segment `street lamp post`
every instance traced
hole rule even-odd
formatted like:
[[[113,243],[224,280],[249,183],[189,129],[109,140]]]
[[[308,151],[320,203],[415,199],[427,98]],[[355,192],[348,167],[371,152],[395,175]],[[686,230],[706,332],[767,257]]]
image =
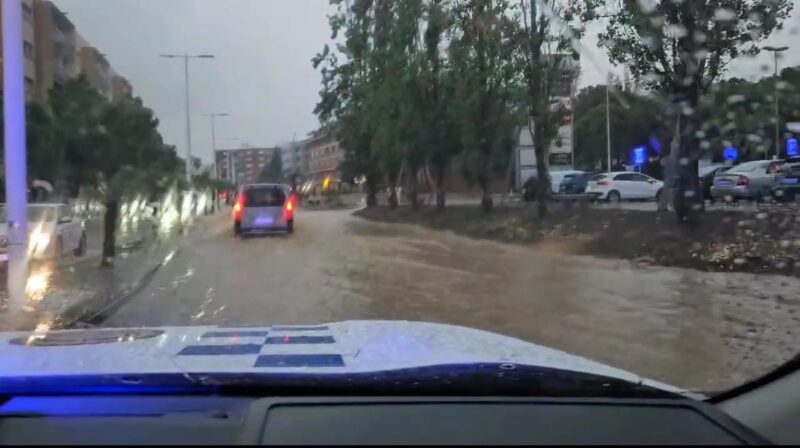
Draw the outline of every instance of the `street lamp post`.
[[[212,146],[212,152],[216,158],[216,149],[217,151],[216,143],[215,120],[218,117],[226,117],[231,114],[225,113],[207,113],[206,116],[210,117],[211,124]]]
[[[190,101],[189,63],[189,59],[213,59],[214,55],[207,54],[199,55],[190,55],[187,53],[181,54],[163,54],[159,57],[173,59],[184,59],[185,83],[185,103],[186,125],[186,150],[187,154],[186,167],[187,180],[191,183],[192,177],[192,166],[193,162],[192,158],[191,135]]]
[[[786,46],[780,47],[767,46],[762,49],[772,52],[774,57],[774,65],[775,93],[774,91],[775,99],[775,159],[779,158],[780,152],[780,127],[779,104],[778,72],[778,53],[785,51],[790,48]]]
[[[7,235],[8,266],[7,270],[8,304],[10,310],[15,312],[21,310],[26,304],[25,285],[27,281],[27,252],[28,236],[27,195],[26,131],[23,43],[23,30],[22,1],[2,1],[3,102],[4,114],[4,147]]]
[[[216,144],[215,123],[215,119],[218,117],[227,117],[231,115],[228,113],[207,113],[206,116],[210,117],[211,122],[212,142],[212,151],[216,151]]]
[[[610,108],[610,93],[611,83],[614,81],[609,73],[606,89],[606,116],[607,146],[607,169],[610,173],[612,171],[611,160],[611,139]]]

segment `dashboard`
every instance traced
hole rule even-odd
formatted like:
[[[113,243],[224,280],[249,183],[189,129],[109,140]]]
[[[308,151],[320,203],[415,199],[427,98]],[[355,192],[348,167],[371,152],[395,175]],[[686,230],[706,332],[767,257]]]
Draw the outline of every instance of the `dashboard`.
[[[0,444],[250,444],[271,445],[296,444],[605,444],[767,444],[766,440],[709,404],[683,399],[658,399],[474,398],[386,397],[261,398],[208,396],[122,396],[13,397],[0,404]]]

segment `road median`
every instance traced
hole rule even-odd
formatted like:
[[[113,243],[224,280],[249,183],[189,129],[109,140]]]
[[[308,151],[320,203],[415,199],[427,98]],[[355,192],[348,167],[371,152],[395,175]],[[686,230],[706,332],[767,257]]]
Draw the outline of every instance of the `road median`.
[[[428,207],[415,210],[405,207],[392,210],[387,207],[377,207],[356,211],[355,216],[376,222],[414,224],[480,239],[487,239],[506,243],[540,245],[548,244],[548,248],[557,247],[567,253],[626,259],[658,265],[690,268],[707,271],[730,271],[788,275],[800,277],[800,218],[795,207],[767,208],[750,213],[734,211],[716,211],[705,213],[700,223],[690,226],[678,223],[673,214],[650,211],[589,208],[555,209],[544,219],[538,219],[535,207],[497,207],[489,214],[471,206],[451,206],[441,211]]]

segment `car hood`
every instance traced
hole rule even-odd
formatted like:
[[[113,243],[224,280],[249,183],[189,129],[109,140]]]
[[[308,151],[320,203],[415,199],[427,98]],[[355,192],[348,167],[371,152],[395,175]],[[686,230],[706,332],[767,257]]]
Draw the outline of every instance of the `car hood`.
[[[187,375],[274,374],[302,374],[306,375],[357,374],[415,369],[434,366],[456,365],[497,364],[508,367],[527,366],[596,375],[651,387],[665,392],[689,395],[686,391],[561,351],[484,331],[449,325],[413,322],[379,321],[352,321],[309,326],[236,327],[173,327],[138,329],[73,330],[24,333],[0,333],[0,386],[5,380],[81,376],[171,374]]]

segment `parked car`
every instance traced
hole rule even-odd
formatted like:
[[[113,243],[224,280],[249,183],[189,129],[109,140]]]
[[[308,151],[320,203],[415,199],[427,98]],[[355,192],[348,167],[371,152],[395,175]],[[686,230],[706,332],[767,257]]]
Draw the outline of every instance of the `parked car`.
[[[709,200],[713,201],[714,199],[711,194],[711,189],[715,177],[724,173],[730,170],[731,166],[723,165],[713,165],[711,166],[704,167],[699,170],[699,176],[700,188],[703,194],[704,200]]]
[[[592,173],[581,172],[579,173],[566,175],[561,182],[558,190],[560,194],[580,194],[585,193],[589,183],[589,180],[595,175]]]
[[[794,201],[800,191],[800,158],[793,158],[786,161],[780,168],[776,183],[772,190],[772,196],[779,201]]]
[[[783,161],[762,160],[742,163],[721,174],[716,175],[710,189],[712,198],[718,200],[734,201],[741,199],[747,199],[759,201],[772,194],[773,188],[777,185],[778,171]]]
[[[31,203],[27,207],[29,243],[28,248],[29,258],[36,260],[59,258],[66,254],[81,256],[85,254],[87,241],[82,220],[75,216],[71,207],[65,204],[47,203]],[[7,250],[9,242],[7,232],[7,211],[4,203],[0,208],[0,261],[7,261]]]
[[[582,174],[585,172],[577,170],[567,170],[563,171],[554,171],[550,172],[551,183],[551,187],[552,193],[556,194],[560,192],[560,186],[564,179],[568,176],[573,176],[578,174]]]
[[[596,195],[598,200],[606,200],[610,202],[618,202],[624,200],[658,200],[662,194],[664,183],[641,173],[629,172],[611,172],[596,175],[590,179],[586,193],[592,194]]]

